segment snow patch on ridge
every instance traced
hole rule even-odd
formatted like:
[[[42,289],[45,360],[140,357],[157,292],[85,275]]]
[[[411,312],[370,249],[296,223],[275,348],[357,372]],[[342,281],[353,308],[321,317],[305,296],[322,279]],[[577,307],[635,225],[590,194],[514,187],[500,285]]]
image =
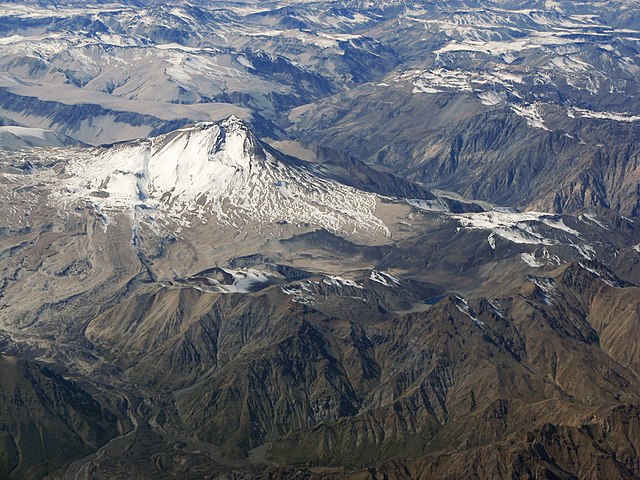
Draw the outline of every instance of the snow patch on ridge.
[[[538,103],[526,105],[524,104],[519,105],[513,104],[510,105],[511,110],[517,115],[525,119],[528,125],[534,128],[544,129],[542,130],[550,130],[545,124],[542,114],[542,105]]]
[[[537,260],[534,254],[530,253],[524,253],[522,254],[521,255],[521,259],[529,266],[533,268],[538,268],[542,267],[546,264]]]
[[[233,276],[235,282],[231,285],[221,287],[228,292],[246,293],[251,292],[254,286],[266,283],[270,280],[271,276],[264,272],[255,269],[239,270],[235,270],[221,269]]]
[[[381,271],[373,270],[370,275],[370,280],[374,281],[387,287],[391,287],[395,286],[400,285],[399,279],[392,275],[386,272]]]
[[[635,115],[628,113],[604,112],[600,112],[574,107],[567,109],[567,115],[571,118],[579,117],[584,118],[606,120],[614,120],[614,121],[630,123],[635,122],[640,122],[640,115]]]
[[[292,283],[279,288],[286,295],[291,296],[294,302],[309,305],[315,304],[317,295],[322,296],[341,296],[345,294],[344,290],[347,289],[348,296],[350,289],[364,290],[364,287],[355,281],[335,275],[326,275],[320,280],[305,280]],[[359,297],[350,297],[353,298],[361,298]]]
[[[525,80],[520,75],[498,70],[492,71],[470,71],[458,69],[448,69],[440,67],[427,70],[408,70],[403,72],[396,77],[396,81],[410,80],[414,88],[412,93],[437,93],[453,91],[460,92],[478,92],[483,103],[487,102],[492,105],[497,104],[504,100],[504,93],[499,93],[494,90],[498,87],[504,91],[511,91],[515,85],[520,84]],[[492,89],[485,92],[488,87]]]
[[[494,234],[514,243],[546,246],[561,244],[567,244],[575,248],[580,255],[588,260],[592,260],[595,254],[594,247],[585,242],[579,232],[567,226],[563,220],[552,214],[535,212],[515,212],[495,210],[489,212],[471,213],[452,215],[465,227],[470,230],[489,230]],[[544,226],[549,227],[550,231],[546,232],[540,228]],[[523,261],[529,263],[530,257],[522,257]],[[529,265],[533,267],[533,262]]]
[[[544,278],[529,276],[528,280],[538,287],[540,292],[544,303],[548,305],[553,305],[553,298],[557,293],[557,287],[554,280],[550,278]]]
[[[361,289],[364,287],[352,280],[349,280],[339,276],[328,276],[323,279],[324,284],[341,288],[346,286],[347,287],[351,287]]]
[[[485,328],[485,323],[479,320],[468,304],[467,300],[462,297],[456,297],[454,301],[456,306],[459,311],[467,316],[478,326],[483,329]]]
[[[514,243],[533,244],[552,244],[553,242],[534,231],[532,227],[532,222],[540,222],[546,214],[529,212],[523,213],[518,213],[498,211],[488,211],[490,212],[470,213],[453,215],[465,228],[472,230],[476,229],[487,230],[491,230],[494,234]]]
[[[494,250],[496,249],[495,234],[495,232],[492,232],[488,237],[488,239],[487,240],[491,249]]]

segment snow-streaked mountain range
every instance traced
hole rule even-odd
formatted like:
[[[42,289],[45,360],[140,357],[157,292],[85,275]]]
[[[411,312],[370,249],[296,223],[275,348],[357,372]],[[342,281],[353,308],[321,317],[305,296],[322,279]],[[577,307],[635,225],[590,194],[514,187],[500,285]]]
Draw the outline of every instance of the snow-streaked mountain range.
[[[556,402],[583,424],[605,409],[607,421],[624,426],[610,410],[637,402],[635,319],[623,322],[637,302],[639,222],[600,208],[569,216],[501,208],[439,192],[419,198],[402,196],[408,187],[370,169],[356,170],[361,187],[349,186],[326,163],[287,156],[257,138],[245,121],[233,116],[218,122],[200,123],[155,137],[101,147],[75,146],[5,150],[1,156],[0,301],[1,366],[33,382],[27,361],[64,371],[44,390],[75,410],[59,409],[44,395],[26,405],[1,397],[7,408],[24,416],[23,424],[0,415],[0,421],[17,450],[0,467],[22,474],[28,464],[82,478],[87,467],[121,478],[151,478],[163,471],[179,476],[183,466],[160,466],[149,459],[149,451],[200,471],[250,475],[273,467],[277,478],[289,478],[289,466],[309,457],[307,442],[319,445],[326,425],[343,436],[355,431],[382,460],[375,471],[386,471],[389,459],[420,471],[431,468],[384,454],[385,445],[415,441],[426,451],[419,458],[431,465],[430,454],[444,455],[420,433],[427,425],[431,434],[464,438],[469,432],[443,416],[445,410],[473,424],[503,398],[517,398],[513,411],[535,409],[542,422],[573,429],[572,418],[557,417],[558,408],[540,411],[540,402]],[[77,451],[56,453],[58,468],[31,452],[25,422],[34,421],[45,433],[56,429],[73,438]],[[471,411],[456,389],[433,386],[433,378],[466,389],[468,380],[485,391]],[[538,428],[527,419],[483,441],[486,448]],[[550,344],[573,373],[559,374],[551,387],[544,387],[558,360],[543,360]],[[445,395],[445,407],[423,412],[423,405],[437,405],[415,396],[415,381],[426,395]],[[339,449],[329,446],[316,458],[319,466],[343,462]],[[415,425],[396,434],[384,423],[397,414],[403,422],[418,415]],[[585,462],[582,469],[615,469],[625,462],[617,455],[604,456],[604,466]],[[607,448],[623,451],[629,426],[608,437]],[[374,418],[386,440],[367,437],[363,416]],[[238,428],[237,419],[249,413],[257,432]],[[200,454],[191,445],[207,445],[225,464]],[[456,364],[451,378],[429,366]],[[467,467],[447,455],[447,468],[465,471]],[[525,465],[548,464],[547,456],[535,455]],[[380,179],[387,179],[386,196],[374,192]],[[255,459],[255,448],[262,448],[269,457]],[[278,381],[259,380],[264,370]],[[361,372],[370,368],[380,372],[377,378]],[[487,467],[487,459],[474,459],[472,464]],[[589,380],[576,386],[576,373]],[[509,470],[522,471],[520,463],[509,464]],[[100,422],[90,420],[103,408]],[[292,408],[279,408],[298,397]],[[358,467],[344,475],[360,475]]]
[[[20,0],[0,5],[0,479],[72,478],[78,480],[176,478],[351,480],[574,478],[637,479],[640,421],[640,3],[635,0],[613,0],[577,3],[563,0],[342,0],[204,1],[143,0],[94,2]]]
[[[258,136],[349,156],[379,166],[425,185],[508,206],[565,212],[588,206],[604,206],[635,216],[640,199],[634,192],[637,157],[632,140],[640,127],[639,55],[640,27],[633,20],[637,2],[432,2],[324,2],[102,2],[93,6],[74,3],[13,2],[0,4],[3,37],[0,43],[0,124],[50,130],[91,146],[159,135],[193,123],[218,121],[233,114],[251,123]],[[490,141],[496,134],[485,134],[458,149],[460,131],[507,122],[491,131],[502,131],[507,138],[497,147]],[[482,182],[471,156],[491,155],[495,182]],[[507,137],[535,137],[535,150]],[[540,163],[557,165],[558,171],[543,179]],[[513,170],[526,168],[526,179],[515,185]],[[581,158],[579,167],[570,159]]]
[[[55,6],[17,3],[2,3],[0,13],[5,20],[0,55],[0,86],[4,88],[4,116],[19,124],[56,129],[88,143],[124,140],[118,124],[130,123],[129,135],[141,136],[169,121],[191,122],[223,118],[232,113],[250,115],[249,109],[284,127],[276,118],[281,112],[366,82],[392,83],[408,76],[418,92],[473,91],[488,105],[507,104],[537,126],[545,124],[543,107],[581,108],[607,118],[633,118],[638,115],[637,92],[639,30],[617,18],[634,4],[581,4],[559,3],[526,7],[501,2],[467,5],[463,2],[435,3],[433,8],[407,2],[336,4],[328,7],[321,2],[264,2],[258,6],[239,2],[218,2],[194,4],[154,2],[146,6],[114,2],[91,7],[62,3]],[[61,105],[91,104],[105,109],[89,117],[55,120]],[[29,108],[29,118],[23,118],[21,109]],[[144,114],[155,118],[144,119],[133,114]]]
[[[17,198],[16,191],[27,184],[45,191],[49,206],[68,212],[86,206],[98,213],[105,228],[122,215],[134,229],[142,222],[179,235],[191,226],[211,224],[212,228],[221,228],[236,232],[249,231],[271,236],[277,226],[305,231],[319,229],[367,242],[393,242],[391,226],[398,223],[391,211],[402,216],[411,211],[450,218],[466,229],[488,231],[488,243],[495,249],[495,236],[516,244],[574,246],[578,257],[593,260],[594,248],[583,239],[580,232],[566,225],[561,217],[550,213],[524,212],[479,203],[454,201],[446,195],[427,200],[403,197],[401,191],[390,195],[381,195],[345,184],[322,165],[285,155],[257,138],[248,125],[236,116],[218,122],[198,123],[157,137],[120,143],[103,147],[41,147],[34,150],[6,151],[4,172],[8,205]],[[15,224],[7,218],[9,228],[19,228],[23,220],[17,216]],[[583,228],[591,222],[581,219],[577,220]]]

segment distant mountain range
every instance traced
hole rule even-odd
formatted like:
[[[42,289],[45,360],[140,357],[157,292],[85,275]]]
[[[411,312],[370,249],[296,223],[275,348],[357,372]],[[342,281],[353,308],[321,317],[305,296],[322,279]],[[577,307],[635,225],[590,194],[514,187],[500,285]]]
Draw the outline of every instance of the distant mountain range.
[[[553,2],[429,2],[276,2],[130,3],[102,3],[87,7],[71,2],[39,4],[3,3],[2,42],[0,50],[0,114],[5,124],[50,129],[85,143],[98,144],[163,133],[197,121],[218,120],[234,114],[251,121],[259,135],[325,147],[389,169],[415,181],[498,204],[566,212],[589,206],[612,208],[630,217],[639,214],[637,137],[640,118],[638,63],[640,31],[631,18],[638,2]],[[491,180],[483,180],[488,166]]]

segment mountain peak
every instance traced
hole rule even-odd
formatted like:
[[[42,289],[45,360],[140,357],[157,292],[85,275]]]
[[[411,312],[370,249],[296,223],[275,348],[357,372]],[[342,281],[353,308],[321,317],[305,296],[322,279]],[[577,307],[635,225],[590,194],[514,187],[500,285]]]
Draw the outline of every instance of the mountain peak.
[[[230,116],[223,120],[218,123],[226,127],[230,128],[234,127],[243,128],[250,130],[246,122],[234,114],[231,114]]]
[[[212,166],[202,165],[203,161],[217,163],[242,170],[251,170],[252,163],[265,161],[265,153],[259,141],[245,122],[234,115],[218,122],[203,122],[151,139],[152,157],[162,157],[156,164],[159,170],[165,170],[170,166],[171,174],[171,181],[178,181],[180,176],[194,176],[188,180],[193,182],[202,170],[208,170]]]
[[[229,132],[234,131],[243,132],[248,135],[253,135],[250,125],[244,120],[233,114],[225,118],[217,121],[204,121],[185,126],[173,132],[169,132],[167,135],[177,132],[211,131],[212,128],[218,127],[218,128]]]
[[[378,196],[343,184],[320,175],[315,169],[288,162],[285,156],[266,149],[244,121],[234,116],[218,122],[198,123],[154,138],[86,151],[78,150],[68,166],[63,190],[57,194],[66,203],[76,200],[87,201],[98,206],[103,212],[129,212],[135,216],[140,211],[155,211],[154,215],[170,219],[183,226],[189,226],[195,217],[206,223],[211,217],[221,224],[238,229],[280,225],[288,225],[386,237],[390,231],[375,214]]]

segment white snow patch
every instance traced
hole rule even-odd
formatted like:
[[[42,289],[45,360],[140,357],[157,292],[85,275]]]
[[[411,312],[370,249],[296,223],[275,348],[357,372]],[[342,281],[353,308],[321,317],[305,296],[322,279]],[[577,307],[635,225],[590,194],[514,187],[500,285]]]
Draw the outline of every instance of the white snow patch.
[[[309,282],[305,282],[307,281],[280,287],[281,291],[285,294],[291,296],[293,301],[297,303],[308,305],[313,305],[315,302],[315,298],[312,290],[309,285]]]
[[[555,219],[552,217],[546,217],[542,219],[543,223],[548,226],[558,230],[560,230],[580,238],[580,233],[564,224],[564,221],[561,219]]]
[[[521,255],[521,259],[529,266],[533,268],[539,268],[544,266],[546,262],[540,262],[540,261],[536,259],[535,255],[531,253],[524,253],[522,254]]]
[[[528,125],[534,128],[537,128],[549,131],[549,128],[545,124],[542,114],[542,104],[536,102],[536,103],[528,105],[524,104],[519,105],[515,104],[509,104],[512,111],[526,120]]]
[[[254,269],[239,269],[235,270],[231,269],[221,268],[221,270],[233,278],[233,282],[229,284],[223,283],[214,278],[206,277],[208,283],[206,286],[192,285],[195,288],[201,291],[211,291],[224,294],[237,293],[249,293],[255,290],[258,286],[267,284],[273,277],[271,274]]]
[[[239,55],[236,59],[239,63],[245,67],[250,69],[254,69],[254,65],[253,64],[246,56],[247,55]]]
[[[595,270],[595,269],[583,264],[582,262],[579,262],[579,265],[584,269],[597,276],[602,281],[606,284],[614,288],[619,288],[613,282],[608,279],[603,277],[603,276],[600,271]]]
[[[502,311],[501,307],[497,306],[493,301],[488,301],[489,304],[493,309],[497,316],[503,319],[506,319],[506,317],[504,313]]]
[[[199,48],[190,47],[176,43],[168,43],[166,44],[155,44],[155,48],[162,50],[176,50],[193,53],[197,53],[203,50]]]
[[[550,245],[557,242],[551,239],[546,238],[540,233],[533,230],[536,223],[544,223],[553,228],[565,230],[569,228],[558,222],[546,221],[554,215],[535,212],[511,212],[494,210],[489,212],[469,213],[451,215],[455,218],[465,227],[469,229],[476,229],[491,230],[494,234],[514,243],[533,244],[541,244]]]
[[[455,302],[456,306],[460,312],[466,315],[475,323],[481,328],[484,329],[484,322],[480,321],[473,312],[469,306],[467,300],[461,297],[457,297]]]
[[[271,279],[271,274],[254,269],[245,269],[235,270],[221,269],[234,277],[234,281],[233,285],[221,285],[222,288],[229,292],[246,293],[250,292],[254,286],[267,283]]]
[[[338,276],[327,276],[323,279],[323,283],[327,285],[334,286],[340,288],[347,287],[351,287],[360,289],[364,289],[361,285],[354,281]]]
[[[580,220],[585,221],[584,219],[585,219],[598,226],[603,229],[608,230],[608,227],[598,220],[594,215],[590,214],[583,214],[578,217]]]
[[[497,92],[493,91],[488,91],[486,92],[482,92],[478,93],[478,97],[483,105],[490,106],[495,106],[500,104],[504,102],[505,100],[504,96]]]
[[[494,250],[496,249],[495,232],[492,232],[488,237],[488,239],[487,239],[491,249]]]
[[[547,305],[553,304],[553,298],[557,293],[557,288],[555,283],[553,279],[549,278],[542,278],[531,276],[529,276],[528,279],[539,288],[542,294],[543,300]]]
[[[581,255],[586,259],[589,260],[593,260],[595,256],[595,251],[592,246],[591,246],[587,244],[573,244],[573,246],[578,252]]]
[[[501,88],[506,91],[511,91],[515,84],[523,83],[523,77],[499,70],[471,71],[456,69],[435,68],[428,70],[406,70],[395,77],[396,81],[410,80],[414,87],[413,93],[436,93],[452,91],[461,92],[476,92],[483,103],[495,105],[504,100],[504,93],[499,93],[494,89]],[[486,92],[487,88],[493,89]]]
[[[391,287],[395,286],[400,285],[399,279],[392,275],[386,272],[381,271],[373,270],[370,275],[370,280],[381,284],[387,287]]]
[[[61,180],[55,198],[64,203],[83,200],[100,205],[106,213],[112,210],[135,212],[138,207],[155,211],[160,215],[175,221],[184,229],[195,219],[205,222],[212,215],[219,223],[238,229],[247,224],[258,228],[283,222],[295,225],[312,225],[336,232],[347,232],[390,236],[388,228],[375,214],[379,196],[349,187],[319,175],[313,168],[288,164],[262,148],[258,141],[236,117],[218,123],[207,123],[181,129],[162,136],[102,149],[78,150],[76,155],[70,156],[66,177]]]
[[[628,113],[604,112],[598,112],[580,108],[573,107],[568,109],[567,114],[570,118],[576,118],[576,116],[584,118],[611,120],[630,123],[640,121],[640,115],[636,115]]]

